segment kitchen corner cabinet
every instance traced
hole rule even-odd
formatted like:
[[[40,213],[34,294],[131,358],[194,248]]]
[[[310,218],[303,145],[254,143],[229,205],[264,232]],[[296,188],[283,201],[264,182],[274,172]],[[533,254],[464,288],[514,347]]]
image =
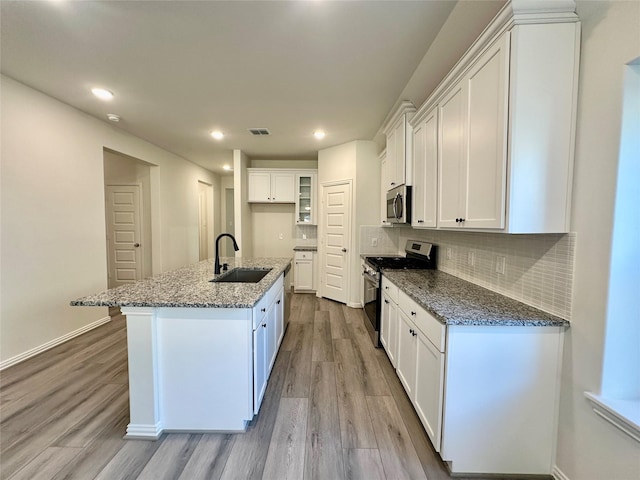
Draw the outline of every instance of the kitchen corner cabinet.
[[[315,272],[317,270],[315,266],[317,256],[316,252],[308,251],[296,251],[294,258],[294,292],[312,292],[316,291]]]
[[[297,225],[316,225],[317,221],[317,173],[296,173],[295,177],[296,193],[296,204],[295,217]]]
[[[411,223],[413,228],[433,228],[437,226],[437,189],[438,179],[437,175],[438,169],[438,110],[434,106],[413,129],[413,180],[412,203],[412,214]]]
[[[412,164],[411,160],[413,135],[412,134],[412,128],[409,122],[415,112],[415,108],[411,102],[406,101],[401,104],[381,130],[386,134],[386,168],[387,174],[385,187],[381,193],[385,197],[386,192],[398,186],[406,184],[410,185],[412,180],[411,172]]]
[[[416,220],[428,220],[429,215],[421,210],[433,207],[434,201],[428,198],[434,187],[423,170],[430,168],[429,160],[436,149],[437,160],[437,229],[464,229],[510,233],[561,233],[569,231],[579,56],[580,24],[575,13],[540,13],[514,14],[509,2],[410,121],[414,131],[414,218],[413,226],[426,226]],[[429,120],[437,125],[438,139],[435,147],[430,144],[426,128]]]
[[[295,173],[292,171],[285,171],[277,169],[247,169],[248,179],[248,202],[253,203],[296,203],[295,186]]]

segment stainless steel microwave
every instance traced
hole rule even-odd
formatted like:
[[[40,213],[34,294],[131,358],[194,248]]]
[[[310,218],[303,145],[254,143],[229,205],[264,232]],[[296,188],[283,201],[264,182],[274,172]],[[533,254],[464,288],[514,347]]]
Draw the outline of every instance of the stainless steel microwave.
[[[387,192],[386,201],[386,221],[390,223],[404,224],[411,222],[411,186],[402,185]]]

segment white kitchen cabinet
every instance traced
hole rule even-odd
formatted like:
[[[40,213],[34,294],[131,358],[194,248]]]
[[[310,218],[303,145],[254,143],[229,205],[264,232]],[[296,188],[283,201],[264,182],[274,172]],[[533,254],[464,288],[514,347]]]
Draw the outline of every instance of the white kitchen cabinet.
[[[316,253],[311,251],[296,251],[294,257],[294,292],[311,292],[316,290],[314,278],[315,265],[316,257]]]
[[[412,154],[412,128],[409,122],[415,112],[415,108],[411,102],[403,101],[381,129],[386,134],[386,163],[387,175],[386,184],[381,195],[386,195],[386,192],[398,186],[406,184],[410,185],[412,180],[411,170],[412,166],[411,156]]]
[[[380,330],[380,340],[383,347],[387,353],[392,365],[396,368],[397,362],[398,340],[398,309],[397,304],[398,288],[383,276],[381,281],[382,285],[381,321]]]
[[[411,225],[415,228],[432,228],[437,226],[438,156],[438,111],[435,107],[426,113],[423,119],[413,128],[413,177],[412,208]]]
[[[415,393],[416,383],[417,349],[417,333],[415,325],[403,311],[399,309],[398,320],[398,335],[397,374],[408,396],[413,402]]]
[[[296,199],[295,190],[295,173],[292,171],[288,171],[277,169],[247,169],[248,179],[248,201],[252,203],[295,203]]]
[[[258,413],[264,394],[269,375],[273,367],[282,338],[283,332],[284,305],[283,301],[284,283],[282,276],[253,309],[253,317],[254,325],[253,336],[254,340],[253,355],[254,371],[253,375],[254,389],[254,414]]]
[[[438,172],[437,229],[464,229],[510,233],[560,233],[569,231],[574,148],[580,37],[580,24],[574,12],[514,12],[512,3],[508,3],[421,107],[409,123],[415,129],[420,129],[427,117],[436,107],[438,128]],[[414,195],[422,200],[430,185],[422,181],[422,164],[414,159],[418,171],[414,180]],[[421,155],[427,148],[423,132],[414,137],[419,144],[413,154]],[[416,200],[413,225],[419,227],[422,205]]]
[[[508,57],[508,33],[504,35],[475,62],[465,77],[451,89],[439,106],[441,125],[441,148],[439,158],[440,181],[438,186],[440,194],[438,226],[443,227],[484,228],[503,228],[505,216],[506,174],[506,120]]]
[[[317,173],[306,172],[305,173],[296,173],[296,199],[295,220],[298,225],[317,225]]]

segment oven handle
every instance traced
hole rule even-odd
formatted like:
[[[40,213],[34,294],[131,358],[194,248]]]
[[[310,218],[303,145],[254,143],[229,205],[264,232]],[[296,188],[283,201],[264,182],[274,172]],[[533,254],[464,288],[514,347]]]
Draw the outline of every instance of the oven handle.
[[[367,280],[372,283],[375,287],[375,288],[379,288],[379,282],[378,278],[363,270],[362,274],[365,278],[365,280]]]

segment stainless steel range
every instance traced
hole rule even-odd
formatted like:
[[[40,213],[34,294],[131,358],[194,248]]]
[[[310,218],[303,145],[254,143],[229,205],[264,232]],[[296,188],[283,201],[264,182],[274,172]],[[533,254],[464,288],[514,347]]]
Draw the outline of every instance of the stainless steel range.
[[[381,293],[381,274],[384,269],[435,269],[437,247],[430,243],[413,240],[407,240],[405,247],[406,256],[392,256],[388,255],[378,256],[365,256],[363,267],[364,287],[364,310],[368,321],[365,324],[375,346],[380,347],[380,341]]]

